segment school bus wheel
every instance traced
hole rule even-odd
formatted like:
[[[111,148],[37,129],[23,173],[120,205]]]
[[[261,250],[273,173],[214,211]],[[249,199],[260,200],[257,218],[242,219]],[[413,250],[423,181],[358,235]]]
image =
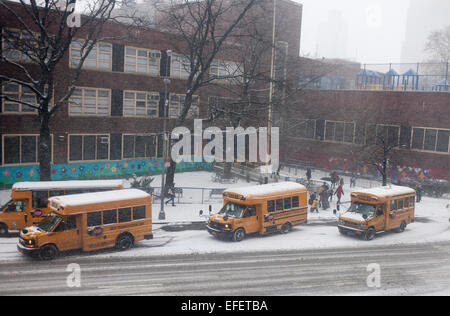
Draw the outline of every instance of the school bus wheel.
[[[405,221],[401,221],[403,222],[399,225],[401,226],[396,230],[398,233],[401,233],[405,231],[407,225]]]
[[[233,234],[233,240],[234,242],[238,242],[242,241],[245,237],[245,230],[242,228],[237,228]]]
[[[116,240],[116,249],[123,251],[130,249],[133,245],[134,241],[133,236],[129,233],[123,233],[119,235]]]
[[[374,227],[370,227],[366,232],[364,236],[365,240],[370,241],[374,239],[376,235],[376,231]]]
[[[53,260],[57,256],[59,252],[56,246],[52,244],[46,244],[48,245],[44,245],[40,250],[39,255],[42,260],[46,261]]]
[[[4,236],[8,234],[8,228],[6,224],[2,223],[0,223],[0,236]]]
[[[281,231],[282,234],[286,234],[290,232],[291,228],[291,224],[288,222],[287,222],[283,224],[280,231]]]

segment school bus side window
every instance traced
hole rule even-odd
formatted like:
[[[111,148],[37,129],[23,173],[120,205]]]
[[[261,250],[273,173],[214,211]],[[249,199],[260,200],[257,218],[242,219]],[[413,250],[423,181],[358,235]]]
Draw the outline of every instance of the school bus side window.
[[[404,206],[405,208],[409,208],[409,198],[405,198],[404,201]]]
[[[133,220],[138,220],[145,219],[146,215],[145,213],[146,209],[145,206],[136,206],[138,207],[133,207]]]
[[[282,211],[283,209],[283,199],[280,199],[276,200],[276,211]]]
[[[267,211],[270,212],[274,212],[275,210],[275,201],[268,201],[267,204]]]
[[[246,211],[244,217],[244,218],[248,218],[251,217],[256,216],[256,207],[254,206],[249,206]]]
[[[411,197],[410,198],[410,207],[414,207],[415,203],[415,197],[413,196]]]
[[[48,191],[33,191],[32,194],[32,208],[43,208],[47,207],[48,197]]]
[[[6,208],[5,212],[8,213],[21,212],[25,212],[25,201],[16,201],[12,203]]]
[[[284,201],[284,209],[291,209],[291,203],[292,205],[291,201],[291,198],[285,198]]]
[[[294,196],[293,198],[292,196],[292,208],[298,208],[299,206],[299,198],[298,196]]]
[[[76,225],[76,217],[74,216],[68,216],[62,220],[54,231],[54,232],[58,232],[67,231],[73,230],[77,228]]]
[[[390,209],[391,212],[397,210],[397,200],[391,200]]]
[[[113,224],[117,224],[117,209],[112,209],[114,210],[107,210],[103,211],[103,225]]]
[[[398,201],[398,207],[397,208],[398,210],[403,209],[403,199],[396,200]]]
[[[128,222],[132,221],[131,220],[131,208],[121,208],[117,211],[119,211],[119,223]]]
[[[93,212],[87,214],[87,226],[90,227],[101,226],[102,224],[101,212]]]

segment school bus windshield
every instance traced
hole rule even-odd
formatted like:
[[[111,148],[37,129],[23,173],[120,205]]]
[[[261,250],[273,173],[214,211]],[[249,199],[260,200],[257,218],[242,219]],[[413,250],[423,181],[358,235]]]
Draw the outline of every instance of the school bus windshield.
[[[220,210],[219,214],[224,216],[226,215],[230,217],[234,217],[239,218],[241,217],[242,213],[246,208],[246,207],[247,206],[229,202]]]
[[[376,207],[375,205],[367,204],[359,202],[354,202],[348,210],[347,213],[352,213],[361,214],[362,216],[366,215],[368,219],[374,216]]]
[[[49,214],[49,215],[45,217],[42,221],[37,224],[37,227],[41,230],[45,232],[51,232],[56,225],[61,219],[62,218],[54,214]]]

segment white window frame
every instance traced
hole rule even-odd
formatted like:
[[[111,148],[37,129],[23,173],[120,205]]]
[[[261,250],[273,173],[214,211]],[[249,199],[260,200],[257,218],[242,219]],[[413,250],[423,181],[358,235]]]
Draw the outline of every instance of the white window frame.
[[[124,53],[124,73],[132,73],[142,75],[148,75],[156,77],[160,76],[161,55],[160,51],[141,48],[129,46],[125,46]],[[133,55],[128,52],[132,50],[136,51]],[[138,56],[143,53],[147,56]],[[157,64],[151,64],[155,60]],[[134,61],[131,60],[134,59]]]
[[[157,118],[159,115],[159,110],[160,94],[157,92],[150,92],[129,90],[125,90],[123,93],[123,117],[148,117]],[[145,107],[142,108],[145,110],[143,114],[138,113],[138,109],[137,102],[145,102]],[[153,104],[156,110],[156,113],[152,115],[148,114],[151,107],[152,102],[157,102]],[[144,95],[146,99],[138,99],[137,96],[140,95]],[[127,97],[127,94],[134,94],[134,97],[132,98]]]
[[[24,111],[23,108],[27,106],[19,102],[7,101],[7,100],[3,98],[2,103],[2,113],[0,114],[6,114],[6,115],[10,114],[33,115],[39,114],[38,113],[36,109],[32,109],[32,111]],[[19,96],[18,101],[21,101],[24,95],[27,95],[34,96],[36,107],[37,105],[37,98],[35,93],[31,92],[23,92],[24,88],[25,88],[23,85],[11,82],[4,82],[1,86],[3,96],[4,95],[13,95],[17,93],[9,92],[5,91],[5,87],[8,85],[14,85],[18,87],[18,90],[17,95]],[[5,108],[5,104],[13,104],[18,106],[18,111],[7,111]]]
[[[69,116],[110,116],[111,112],[111,89],[96,88],[90,87],[76,87],[68,102],[69,104]],[[90,90],[95,91],[96,97],[86,95],[86,91]],[[72,112],[72,108],[80,107],[82,112]],[[108,97],[98,95],[101,92],[108,92]],[[95,104],[87,104],[86,101],[89,100],[95,100]],[[99,113],[99,109],[107,109],[108,109],[106,113]],[[79,104],[73,101],[77,99],[81,99],[81,103]],[[99,100],[106,101],[107,105],[101,104]],[[95,109],[95,112],[90,112],[86,109]],[[76,94],[78,90],[81,91],[81,96]]]
[[[13,33],[11,32],[18,33],[20,37],[21,40],[24,36],[28,36],[28,34],[26,31],[14,28],[4,28],[2,31],[2,54],[4,54],[6,50],[7,51],[12,51],[16,52],[19,56],[17,58],[13,58],[6,56],[9,60],[14,61],[18,61],[22,63],[34,63],[34,61],[33,61],[21,51],[13,48],[9,49],[7,47],[8,44],[5,38],[6,37],[8,32]],[[38,34],[34,33],[32,33],[36,35],[34,36],[39,36]]]
[[[445,155],[449,155],[450,153],[450,138],[449,136],[449,141],[448,152],[437,151],[437,146],[439,131],[446,131],[450,132],[450,129],[439,128],[423,127],[422,127],[415,126],[411,128],[411,138],[410,147],[412,151],[430,153]],[[434,151],[428,150],[424,150],[425,146],[426,134],[427,130],[432,130],[436,131],[436,136],[435,147],[434,145],[435,150]],[[422,142],[422,147],[423,149],[419,149],[413,148],[414,129],[422,129],[424,130],[424,134]]]
[[[112,71],[112,44],[104,42],[97,42],[85,60],[83,64],[82,69],[87,69],[108,71]],[[81,47],[83,46],[84,40],[80,40],[74,39],[71,44],[69,51],[69,68],[77,68],[79,63],[73,61],[77,60],[81,61]],[[107,45],[109,49],[108,52],[101,50],[101,47],[106,47]],[[95,62],[95,66],[87,64],[90,62]],[[108,62],[108,67],[100,64]],[[108,58],[100,58],[105,56],[103,55],[108,55]],[[79,47],[75,47],[78,42]],[[95,54],[95,57],[92,57],[92,54]],[[79,54],[75,52],[80,51]]]
[[[186,79],[189,77],[190,73],[190,59],[180,54],[172,53],[170,60],[171,65],[170,70],[170,76],[171,78],[180,79]]]
[[[168,118],[172,118],[173,119],[178,118],[181,113],[182,108],[184,101],[185,95],[183,94],[170,94],[169,97],[169,103],[167,111],[168,111]],[[200,113],[200,98],[197,94],[192,97],[192,103],[186,118],[191,119],[198,118]],[[171,111],[174,112],[176,108],[176,115],[171,114]],[[175,97],[179,99],[176,101],[171,98]]]

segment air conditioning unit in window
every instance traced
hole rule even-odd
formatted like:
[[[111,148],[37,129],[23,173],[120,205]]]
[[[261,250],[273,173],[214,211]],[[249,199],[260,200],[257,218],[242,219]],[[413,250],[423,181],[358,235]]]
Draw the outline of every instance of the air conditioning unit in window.
[[[100,143],[103,144],[108,144],[109,142],[109,137],[99,137]]]

